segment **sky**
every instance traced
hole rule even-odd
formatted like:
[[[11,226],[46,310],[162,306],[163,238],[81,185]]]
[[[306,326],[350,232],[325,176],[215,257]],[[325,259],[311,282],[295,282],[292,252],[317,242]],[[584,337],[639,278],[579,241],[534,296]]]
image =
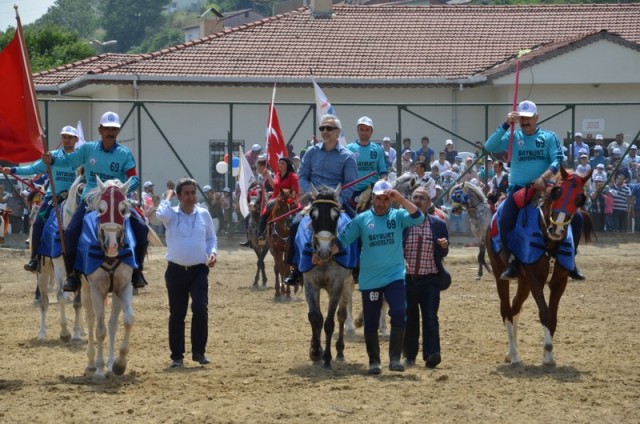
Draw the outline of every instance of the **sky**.
[[[18,11],[23,25],[25,25],[33,22],[39,18],[47,12],[48,8],[54,4],[56,0],[0,0],[0,31],[5,31],[10,26],[15,27],[16,23],[14,5],[18,5]]]

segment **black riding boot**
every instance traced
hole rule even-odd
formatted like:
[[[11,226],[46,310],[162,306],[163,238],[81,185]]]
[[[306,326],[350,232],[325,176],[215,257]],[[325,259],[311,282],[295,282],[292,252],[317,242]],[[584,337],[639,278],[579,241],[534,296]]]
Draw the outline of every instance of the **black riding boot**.
[[[40,256],[36,254],[34,254],[28,263],[24,265],[24,269],[27,271],[33,272],[37,272],[39,263]]]
[[[299,271],[295,267],[294,269],[289,276],[285,278],[283,282],[287,285],[293,286],[297,284],[300,280],[301,276]]]
[[[144,277],[142,273],[143,267],[143,262],[146,255],[147,246],[145,245],[140,246],[136,245],[135,249],[136,261],[138,264],[138,268],[133,270],[132,277],[132,284],[134,288],[143,288],[148,284]]]
[[[506,259],[507,263],[506,267],[500,277],[503,280],[518,280],[517,263],[517,259],[510,251],[507,247],[506,242],[502,241],[502,250]]]
[[[392,327],[390,332],[389,349],[389,356],[390,360],[389,367],[390,371],[404,372],[405,368],[401,361],[401,355],[403,346],[405,331],[405,327]]]
[[[584,274],[578,269],[577,265],[576,265],[573,270],[569,271],[569,277],[573,279],[573,280],[584,281],[586,278]]]
[[[81,284],[80,277],[77,272],[73,268],[73,262],[75,262],[75,257],[68,254],[67,255],[63,255],[67,276],[63,287],[63,291],[70,292],[75,292],[80,288]]]
[[[380,359],[380,353],[379,338],[377,330],[374,332],[366,332],[364,333],[367,352],[369,359],[369,363],[368,374],[376,375],[381,374],[382,371]]]

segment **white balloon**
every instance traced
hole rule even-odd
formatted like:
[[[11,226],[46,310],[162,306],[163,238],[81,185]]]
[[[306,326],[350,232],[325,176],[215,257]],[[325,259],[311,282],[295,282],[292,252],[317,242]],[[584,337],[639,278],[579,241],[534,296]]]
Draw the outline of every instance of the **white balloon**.
[[[237,177],[239,175],[239,171],[240,171],[239,167],[235,167],[233,168],[232,169],[232,175],[233,177]]]
[[[222,161],[221,161],[216,164],[216,171],[221,174],[226,174],[228,171],[228,165],[226,162]]]

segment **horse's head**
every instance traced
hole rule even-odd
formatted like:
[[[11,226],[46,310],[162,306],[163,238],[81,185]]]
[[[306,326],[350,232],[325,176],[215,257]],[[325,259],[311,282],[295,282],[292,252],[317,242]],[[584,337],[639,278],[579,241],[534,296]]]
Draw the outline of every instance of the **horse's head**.
[[[332,247],[336,244],[337,228],[340,211],[339,195],[341,190],[341,185],[337,185],[339,186],[334,190],[324,187],[318,191],[312,185],[311,192],[313,200],[309,213],[314,234],[313,239],[313,249],[318,258],[324,261],[330,260],[332,253]]]
[[[471,210],[486,202],[486,197],[480,188],[468,182],[464,182],[456,185],[450,190],[450,196],[452,207],[451,213],[458,216],[465,210]]]
[[[129,217],[130,213],[130,207],[126,194],[132,179],[123,184],[117,180],[109,180],[104,183],[97,176],[97,192],[94,197],[94,205],[95,209],[98,213],[99,229],[98,237],[104,252],[106,256],[112,258],[117,256],[124,243],[124,229],[125,219]]]
[[[561,166],[560,171],[561,179],[551,190],[545,203],[545,205],[549,212],[548,216],[549,220],[547,230],[548,235],[550,239],[556,241],[563,240],[567,234],[567,228],[572,218],[579,208],[583,206],[586,200],[584,192],[584,186],[591,176],[592,170],[582,177],[575,173],[566,170]]]
[[[253,184],[249,189],[248,196],[247,194],[248,200],[249,212],[260,212],[262,205],[263,191],[263,187],[259,184]]]

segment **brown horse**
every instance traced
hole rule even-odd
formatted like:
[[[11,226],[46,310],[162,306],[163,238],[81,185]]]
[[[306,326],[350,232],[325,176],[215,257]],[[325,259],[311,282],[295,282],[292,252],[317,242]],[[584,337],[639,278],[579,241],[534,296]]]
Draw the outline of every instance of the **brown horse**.
[[[270,212],[269,224],[267,228],[269,244],[269,250],[274,259],[275,287],[275,300],[281,300],[283,295],[290,299],[291,288],[283,282],[284,278],[289,274],[289,266],[286,262],[286,258],[289,248],[290,238],[289,240],[290,228],[294,215],[292,214],[284,218],[276,219],[297,207],[296,194],[283,188],[276,199]]]
[[[257,268],[253,283],[253,288],[258,288],[259,277],[262,276],[262,287],[265,288],[268,280],[266,273],[266,268],[264,260],[269,249],[269,245],[268,240],[259,240],[259,226],[261,213],[264,206],[264,196],[265,190],[263,185],[258,182],[254,182],[248,189],[249,220],[247,228],[247,235],[252,247],[257,257]]]
[[[559,303],[567,284],[569,270],[560,265],[562,250],[568,248],[563,245],[569,231],[569,224],[577,210],[585,202],[584,185],[591,177],[591,172],[582,177],[561,167],[560,174],[561,178],[545,197],[541,206],[533,213],[529,214],[529,219],[538,219],[536,233],[541,234],[540,247],[544,252],[536,262],[527,264],[519,261],[517,291],[511,303],[509,297],[509,282],[500,278],[506,266],[504,255],[496,252],[492,240],[492,227],[486,231],[486,245],[497,287],[500,303],[500,312],[507,331],[509,349],[505,360],[515,365],[520,363],[517,345],[517,322],[523,304],[531,292],[538,307],[540,321],[543,327],[544,338],[543,353],[543,365],[555,366],[555,359],[553,353],[553,338],[556,328]],[[584,224],[583,236],[586,242],[591,241],[592,229],[590,216],[583,210]],[[538,240],[517,239],[518,243],[534,245]],[[543,292],[545,284],[549,285],[549,302],[547,303]]]

